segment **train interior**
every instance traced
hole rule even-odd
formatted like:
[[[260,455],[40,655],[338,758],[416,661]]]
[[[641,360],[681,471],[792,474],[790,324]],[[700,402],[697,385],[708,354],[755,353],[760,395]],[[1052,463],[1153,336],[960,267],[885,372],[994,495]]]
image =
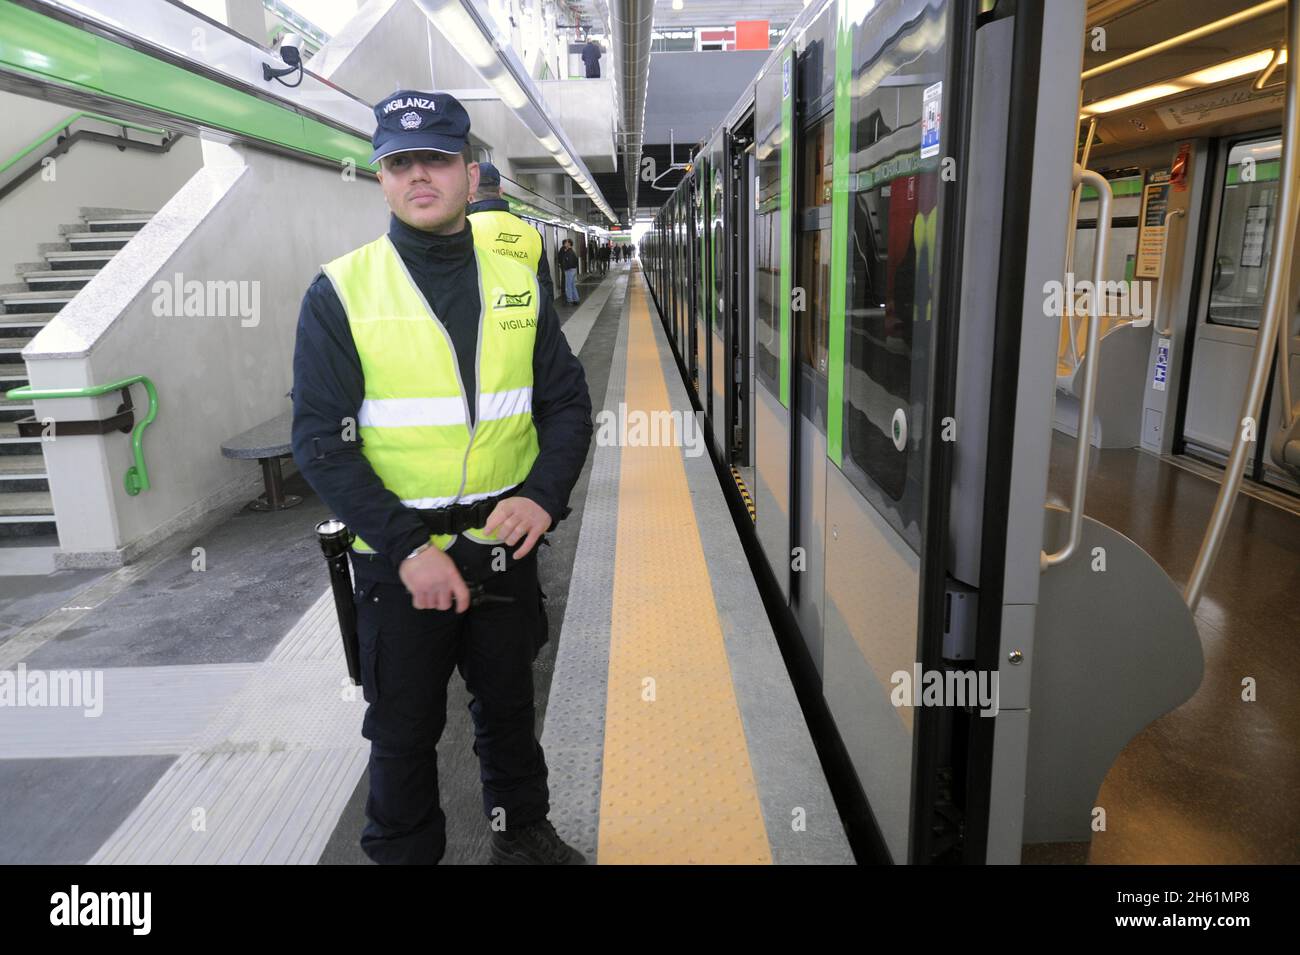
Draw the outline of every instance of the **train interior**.
[[[1176,583],[1187,581],[1236,432],[1242,429],[1241,403],[1261,321],[1277,221],[1285,78],[1277,69],[1287,56],[1285,9],[1275,5],[1164,3],[1101,5],[1087,26],[1094,37],[1122,37],[1122,50],[1085,49],[1079,143],[1080,161],[1105,175],[1113,191],[1110,243],[1101,275],[1116,288],[1147,288],[1148,318],[1135,309],[1102,322],[1098,390],[1089,439],[1097,450],[1088,474],[1088,513],[1138,543]],[[1205,674],[1196,696],[1134,737],[1109,771],[1097,802],[1110,807],[1148,807],[1141,828],[1096,832],[1088,859],[1100,863],[1136,862],[1157,845],[1173,845],[1186,861],[1284,861],[1295,847],[1274,842],[1276,832],[1296,832],[1297,820],[1281,794],[1294,784],[1300,711],[1293,700],[1278,699],[1267,722],[1248,716],[1249,704],[1220,708],[1212,702],[1243,696],[1245,685],[1284,672],[1293,656],[1300,601],[1293,576],[1300,561],[1300,477],[1296,400],[1291,384],[1300,372],[1300,304],[1294,273],[1289,281],[1274,358],[1242,489],[1195,620],[1204,650]],[[1050,493],[1066,499],[1070,448],[1079,429],[1079,334],[1084,324],[1071,313],[1062,318]],[[1085,190],[1078,207],[1073,242],[1074,275],[1091,274],[1097,219],[1096,198]],[[1088,73],[1121,53],[1147,49],[1168,43],[1161,52],[1105,72]],[[1221,821],[1228,817],[1247,823],[1229,839]],[[1281,772],[1277,788],[1246,783]],[[1185,37],[1190,30],[1207,26],[1203,36]]]

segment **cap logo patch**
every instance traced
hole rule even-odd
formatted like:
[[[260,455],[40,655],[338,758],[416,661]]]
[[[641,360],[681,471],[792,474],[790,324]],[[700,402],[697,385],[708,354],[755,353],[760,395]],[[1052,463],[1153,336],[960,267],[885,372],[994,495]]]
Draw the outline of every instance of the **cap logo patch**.
[[[421,118],[419,114],[413,111],[410,111],[403,114],[400,118],[400,123],[403,129],[414,129],[420,127],[421,123]]]

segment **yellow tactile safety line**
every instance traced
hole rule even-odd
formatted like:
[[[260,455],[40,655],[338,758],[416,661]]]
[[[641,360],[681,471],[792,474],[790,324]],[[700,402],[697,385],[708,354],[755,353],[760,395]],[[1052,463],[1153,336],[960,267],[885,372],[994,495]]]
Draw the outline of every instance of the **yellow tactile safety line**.
[[[622,447],[598,853],[599,863],[771,863],[771,855],[710,581],[679,447],[655,446]],[[625,401],[633,438],[632,413],[671,409],[644,292],[637,281],[630,290]]]

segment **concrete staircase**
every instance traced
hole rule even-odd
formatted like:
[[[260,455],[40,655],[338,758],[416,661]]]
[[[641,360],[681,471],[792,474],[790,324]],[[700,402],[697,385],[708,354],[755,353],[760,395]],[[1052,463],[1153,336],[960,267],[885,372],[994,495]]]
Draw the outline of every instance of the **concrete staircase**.
[[[28,384],[27,369],[20,352],[36,335],[149,220],[153,213],[111,208],[81,208],[81,222],[60,226],[61,242],[40,244],[38,251],[45,261],[21,264],[16,268],[18,283],[0,286],[0,548],[19,546],[57,546],[55,519],[40,437],[19,437],[17,421],[35,414],[32,402],[3,399],[3,391]]]

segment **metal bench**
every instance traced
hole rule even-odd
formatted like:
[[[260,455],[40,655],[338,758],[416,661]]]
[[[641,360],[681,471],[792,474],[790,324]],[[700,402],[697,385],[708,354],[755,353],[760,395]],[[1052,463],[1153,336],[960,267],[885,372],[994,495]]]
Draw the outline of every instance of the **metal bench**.
[[[235,459],[256,459],[261,463],[266,493],[246,505],[255,511],[272,511],[292,507],[302,502],[302,496],[284,493],[280,458],[291,455],[292,410],[288,410],[276,417],[260,424],[224,442],[220,448],[224,457]]]

